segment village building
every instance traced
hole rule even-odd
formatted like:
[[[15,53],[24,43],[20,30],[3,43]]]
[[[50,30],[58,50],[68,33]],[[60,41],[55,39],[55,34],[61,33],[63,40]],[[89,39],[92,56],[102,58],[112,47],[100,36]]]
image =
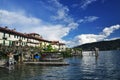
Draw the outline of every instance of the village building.
[[[65,44],[63,43],[58,42],[60,41],[51,41],[52,48],[59,51],[65,51],[66,49]]]
[[[64,43],[59,43],[59,50],[61,51],[65,51],[66,49],[66,47]]]
[[[16,46],[21,46],[19,45],[23,46],[27,45],[27,36],[25,34],[18,32],[17,33],[15,29],[11,30],[6,27],[5,28],[1,27],[0,28],[0,44],[4,46],[11,46],[15,45]]]
[[[17,46],[27,46],[25,45],[35,47],[41,47],[39,48],[44,49],[49,45],[51,45],[53,49],[60,50],[60,51],[64,51],[65,49],[66,48],[64,43],[59,43],[59,41],[51,41],[43,39],[42,36],[36,33],[29,33],[29,34],[18,32],[14,29],[10,30],[12,29],[8,29],[8,27],[0,27],[0,45],[7,46],[14,46],[12,45]]]
[[[51,45],[53,49],[58,50],[59,50],[59,41],[51,41]]]

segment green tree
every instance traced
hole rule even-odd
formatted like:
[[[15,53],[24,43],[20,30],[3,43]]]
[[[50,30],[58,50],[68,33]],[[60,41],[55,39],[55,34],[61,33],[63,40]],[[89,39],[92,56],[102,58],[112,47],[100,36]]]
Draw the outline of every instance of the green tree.
[[[50,53],[53,49],[51,45],[47,45],[46,51],[50,51]]]

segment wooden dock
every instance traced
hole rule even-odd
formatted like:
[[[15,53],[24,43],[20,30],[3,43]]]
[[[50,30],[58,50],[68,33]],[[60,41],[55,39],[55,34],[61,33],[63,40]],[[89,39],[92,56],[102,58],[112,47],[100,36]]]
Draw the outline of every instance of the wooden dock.
[[[70,65],[66,62],[24,62],[24,64],[33,65],[37,65],[50,66],[63,66]]]

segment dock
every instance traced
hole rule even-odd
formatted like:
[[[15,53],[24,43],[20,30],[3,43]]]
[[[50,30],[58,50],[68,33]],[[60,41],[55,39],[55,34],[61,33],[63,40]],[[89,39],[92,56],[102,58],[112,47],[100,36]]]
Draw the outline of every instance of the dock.
[[[50,66],[63,66],[70,65],[66,62],[24,62],[24,64],[28,65],[26,64],[31,65],[37,65]]]
[[[5,63],[5,62],[0,60],[0,67],[4,65]]]

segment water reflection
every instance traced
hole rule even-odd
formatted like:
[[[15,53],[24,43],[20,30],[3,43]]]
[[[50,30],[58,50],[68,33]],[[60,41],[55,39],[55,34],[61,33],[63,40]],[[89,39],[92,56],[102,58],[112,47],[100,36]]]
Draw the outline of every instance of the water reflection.
[[[119,80],[120,78],[120,61],[119,63],[120,57],[120,52],[118,51],[104,51],[100,52],[98,57],[95,57],[94,54],[92,55],[88,52],[87,54],[87,52],[83,54],[83,57],[74,57],[65,59],[65,61],[69,62],[71,64],[68,66],[50,66],[28,65],[17,65],[13,68],[9,70],[9,69],[0,68],[0,80]]]

